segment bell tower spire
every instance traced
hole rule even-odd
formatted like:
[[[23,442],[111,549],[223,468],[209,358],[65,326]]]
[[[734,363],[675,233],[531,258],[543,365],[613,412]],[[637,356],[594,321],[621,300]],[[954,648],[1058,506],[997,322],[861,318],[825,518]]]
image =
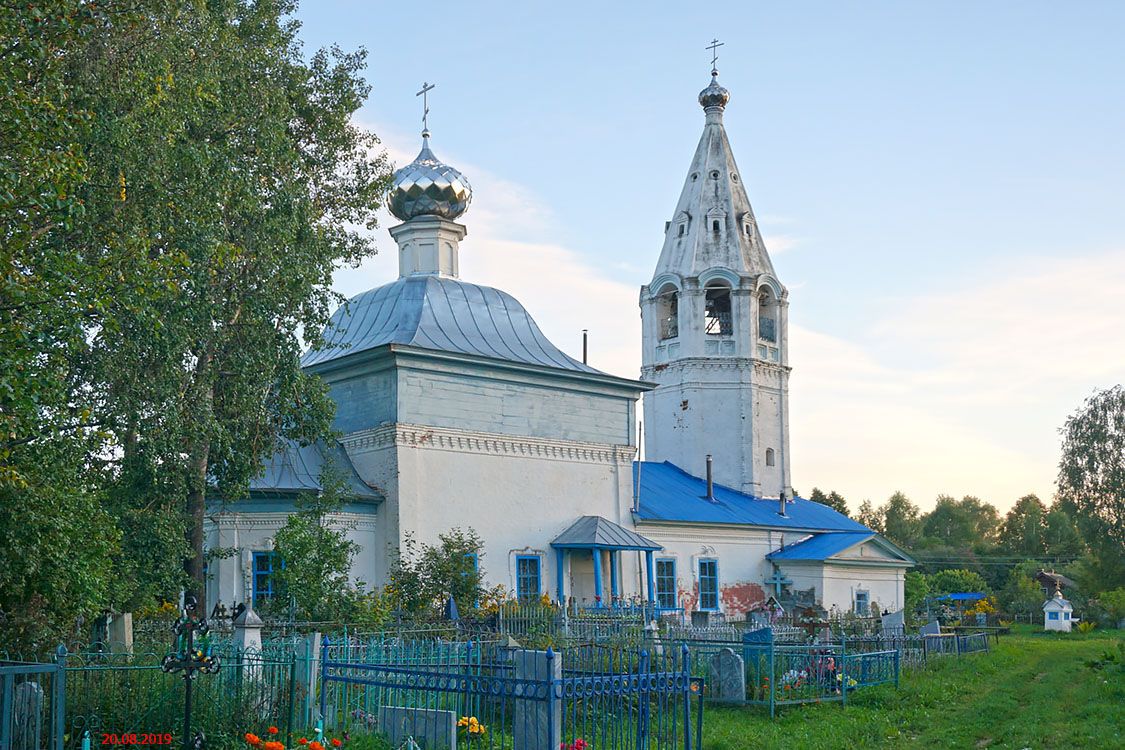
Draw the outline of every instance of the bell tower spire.
[[[790,496],[788,412],[787,291],[779,282],[761,236],[722,121],[732,94],[718,82],[717,49],[723,44],[716,39],[706,48],[712,51],[711,82],[697,97],[704,112],[704,127],[671,221],[666,222],[664,241],[651,283],[641,288],[642,338],[642,377],[659,385],[645,396],[646,452],[650,460],[669,461],[698,477],[704,475],[706,455],[712,454],[716,482],[761,497]]]

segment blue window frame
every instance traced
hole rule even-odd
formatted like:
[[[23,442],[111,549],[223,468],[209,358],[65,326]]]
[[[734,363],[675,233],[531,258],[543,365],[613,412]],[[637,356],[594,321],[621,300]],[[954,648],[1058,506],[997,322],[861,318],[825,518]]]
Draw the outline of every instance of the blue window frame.
[[[1048,613],[1048,619],[1053,620],[1058,620],[1059,618],[1059,613],[1054,611]]]
[[[475,552],[465,553],[465,557],[469,562],[471,566],[471,570],[475,572],[479,571],[479,560],[478,553]]]
[[[660,558],[655,561],[655,585],[657,604],[661,609],[673,609],[677,607],[677,590],[676,561],[671,558]]]
[[[699,609],[707,611],[719,611],[719,585],[717,560],[711,559],[700,559],[699,564]]]
[[[277,553],[272,551],[252,552],[253,573],[252,580],[252,600],[254,605],[274,599],[278,594],[278,589],[273,579],[274,571],[282,567]]]
[[[536,555],[519,555],[516,559],[516,590],[518,600],[526,602],[536,600],[541,596],[541,558]]]
[[[854,597],[854,611],[857,615],[868,616],[870,613],[869,592],[865,591],[856,591]]]

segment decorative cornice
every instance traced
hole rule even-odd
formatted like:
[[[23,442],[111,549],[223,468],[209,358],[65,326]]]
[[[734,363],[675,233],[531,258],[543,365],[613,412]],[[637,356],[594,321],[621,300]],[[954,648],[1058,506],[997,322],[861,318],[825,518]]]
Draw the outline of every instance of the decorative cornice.
[[[677,358],[664,363],[649,364],[642,367],[642,378],[651,379],[656,373],[674,369],[683,369],[692,368],[701,370],[724,371],[751,371],[763,377],[779,378],[792,372],[792,367],[748,357],[710,356]]]
[[[231,512],[210,513],[205,520],[205,527],[209,529],[230,530],[275,530],[284,526],[290,515],[289,513],[248,511]],[[325,517],[333,527],[345,530],[374,531],[380,527],[380,521],[372,516],[349,513],[330,513]]]
[[[364,453],[391,447],[428,449],[465,453],[522,457],[583,463],[630,464],[637,453],[633,446],[555,440],[403,423],[393,423],[343,436],[341,441],[349,453]]]

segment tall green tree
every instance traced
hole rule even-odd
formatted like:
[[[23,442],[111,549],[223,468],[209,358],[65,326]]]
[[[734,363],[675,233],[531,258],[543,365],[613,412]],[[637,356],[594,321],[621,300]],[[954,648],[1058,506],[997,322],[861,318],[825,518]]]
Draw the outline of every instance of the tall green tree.
[[[814,488],[810,494],[809,499],[816,502],[831,508],[845,515],[849,515],[849,511],[846,500],[838,493],[833,491],[826,494],[818,488]]]
[[[985,579],[977,573],[964,569],[945,569],[927,576],[931,596],[952,593],[991,593],[991,589]]]
[[[87,148],[92,116],[78,103],[72,77],[86,43],[104,28],[108,14],[93,3],[74,0],[49,0],[42,2],[6,4],[0,12],[0,142],[0,363],[0,646],[37,651],[75,633],[76,620],[108,605],[112,599],[113,557],[121,548],[119,535],[105,507],[101,486],[107,437],[96,414],[100,395],[85,382],[83,366],[90,348],[89,330],[106,295],[107,277],[102,268],[87,264],[69,240],[87,217],[80,190],[90,179]]]
[[[371,227],[390,173],[373,135],[355,127],[351,118],[369,91],[361,76],[364,54],[324,50],[305,61],[290,14],[294,3],[248,0],[183,3],[142,0],[142,23],[112,23],[109,33],[87,48],[78,83],[95,124],[84,198],[88,217],[73,239],[90,261],[119,272],[138,292],[116,296],[107,303],[105,322],[92,333],[95,356],[90,378],[105,395],[106,420],[120,449],[119,488],[133,492],[133,507],[157,506],[168,514],[179,513],[187,532],[187,570],[197,591],[202,589],[204,511],[209,485],[226,498],[239,498],[281,436],[310,440],[327,435],[333,408],[319,380],[300,371],[302,335],[315,341],[336,298],[330,290],[332,272],[339,263],[355,263],[374,251],[370,238],[356,227]]]
[[[861,503],[859,507],[856,520],[865,526],[876,532],[882,533],[884,529],[884,521],[881,507],[876,507],[869,499],[865,499]]]
[[[901,492],[895,492],[888,500],[881,510],[883,518],[884,534],[891,540],[902,546],[910,548],[916,545],[921,535],[922,526],[920,516],[920,509]]]
[[[1101,584],[1109,588],[1125,580],[1125,388],[1117,385],[1093,394],[1079,410],[1069,417],[1062,430],[1063,438],[1057,485],[1058,505],[1074,519],[1083,538],[1095,555]]]
[[[1006,515],[1000,527],[999,540],[1001,549],[1016,554],[1031,557],[1043,556],[1046,552],[1046,525],[1047,507],[1033,494],[1021,497]]]
[[[945,495],[938,497],[934,509],[922,517],[922,531],[926,537],[936,543],[947,547],[968,549],[976,545],[993,543],[999,522],[999,514],[995,507],[972,496],[966,496],[960,501]]]

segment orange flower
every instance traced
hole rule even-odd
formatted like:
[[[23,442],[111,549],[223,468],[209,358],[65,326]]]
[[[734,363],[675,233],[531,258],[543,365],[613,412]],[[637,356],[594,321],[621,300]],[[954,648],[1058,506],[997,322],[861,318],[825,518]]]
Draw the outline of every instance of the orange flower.
[[[325,750],[324,745],[317,741],[313,741],[308,744],[309,750]]]
[[[280,732],[279,731],[278,727],[274,726],[270,726],[267,730],[269,734],[274,735],[278,734]]]
[[[334,747],[338,748],[342,746],[344,744],[343,743],[340,739],[336,738],[332,738],[331,743]]]
[[[259,745],[261,741],[257,735],[250,733],[245,733],[244,737],[248,744],[255,747]]]
[[[308,745],[310,741],[306,738],[300,738],[296,741],[301,745]]]
[[[284,744],[280,742],[276,741],[265,742],[262,746],[262,750],[285,750]]]

